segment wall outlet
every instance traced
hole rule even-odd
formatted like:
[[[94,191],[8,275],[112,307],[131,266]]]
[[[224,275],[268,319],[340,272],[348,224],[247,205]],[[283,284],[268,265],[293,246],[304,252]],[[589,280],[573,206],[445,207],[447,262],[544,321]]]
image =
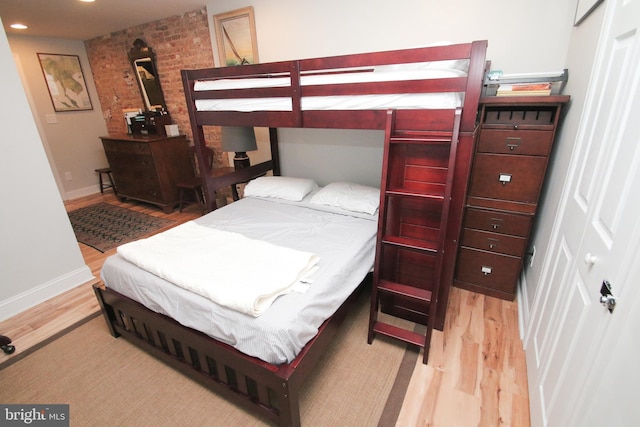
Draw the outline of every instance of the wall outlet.
[[[533,267],[535,257],[536,253],[536,248],[534,244],[530,253],[529,267]]]
[[[68,171],[64,173],[64,174],[66,181],[72,181],[72,176],[71,172]]]

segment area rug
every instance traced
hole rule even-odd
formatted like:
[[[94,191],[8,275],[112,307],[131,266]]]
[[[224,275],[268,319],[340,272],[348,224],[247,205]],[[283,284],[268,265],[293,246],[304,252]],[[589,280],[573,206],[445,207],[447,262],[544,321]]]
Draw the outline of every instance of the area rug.
[[[77,241],[92,247],[101,252],[105,252],[113,248],[151,234],[175,222],[169,219],[161,218],[106,203],[100,203],[72,211],[68,213]]]
[[[0,402],[4,404],[35,402],[42,404],[69,404],[70,425],[169,426],[263,426],[271,424],[210,391],[122,339],[113,338],[108,332],[103,316],[99,316],[80,325],[1,370]],[[397,341],[377,338],[371,345],[367,345],[368,300],[365,296],[345,320],[335,339],[303,386],[300,403],[302,426],[394,426],[396,421],[418,353]]]

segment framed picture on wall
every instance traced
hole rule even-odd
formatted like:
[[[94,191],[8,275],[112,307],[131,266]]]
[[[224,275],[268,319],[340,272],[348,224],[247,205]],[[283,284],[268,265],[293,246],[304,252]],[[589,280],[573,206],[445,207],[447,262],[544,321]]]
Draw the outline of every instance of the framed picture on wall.
[[[253,7],[247,7],[225,13],[214,15],[213,20],[217,43],[220,66],[230,66],[252,64],[258,63],[257,38],[256,40],[255,21]]]
[[[54,108],[56,112],[92,110],[92,106],[78,55],[38,53],[38,57],[41,67]]]

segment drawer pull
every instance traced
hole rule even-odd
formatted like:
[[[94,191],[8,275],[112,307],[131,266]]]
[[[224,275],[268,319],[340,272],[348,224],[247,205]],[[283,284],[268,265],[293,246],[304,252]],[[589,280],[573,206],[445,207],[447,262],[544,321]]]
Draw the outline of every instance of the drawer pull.
[[[501,173],[499,176],[499,182],[503,184],[501,185],[507,185],[505,184],[511,182],[511,180],[512,174]]]
[[[484,275],[488,275],[491,274],[492,270],[492,267],[487,266],[483,266],[482,265],[481,270]]]
[[[492,238],[488,238],[488,245],[490,249],[493,249],[497,247],[499,240],[497,239]]]
[[[497,230],[502,224],[503,220],[500,218],[490,218],[490,222],[491,221],[490,225],[493,230]]]
[[[516,148],[518,148],[522,141],[520,137],[507,137],[506,140],[506,146],[509,150],[513,151]],[[517,126],[516,124],[516,128],[517,130]]]

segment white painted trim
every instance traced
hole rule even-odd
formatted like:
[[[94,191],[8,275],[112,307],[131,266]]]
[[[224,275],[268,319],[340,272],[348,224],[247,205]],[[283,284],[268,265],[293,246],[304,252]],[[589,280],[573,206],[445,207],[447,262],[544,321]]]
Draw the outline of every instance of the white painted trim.
[[[33,287],[27,291],[0,302],[0,321],[5,320],[33,307],[64,292],[91,281],[95,279],[89,267],[85,266],[37,286]]]
[[[90,186],[71,191],[65,193],[62,200],[72,200],[83,197],[96,194],[100,192],[99,184]],[[111,191],[110,189],[106,191]]]

